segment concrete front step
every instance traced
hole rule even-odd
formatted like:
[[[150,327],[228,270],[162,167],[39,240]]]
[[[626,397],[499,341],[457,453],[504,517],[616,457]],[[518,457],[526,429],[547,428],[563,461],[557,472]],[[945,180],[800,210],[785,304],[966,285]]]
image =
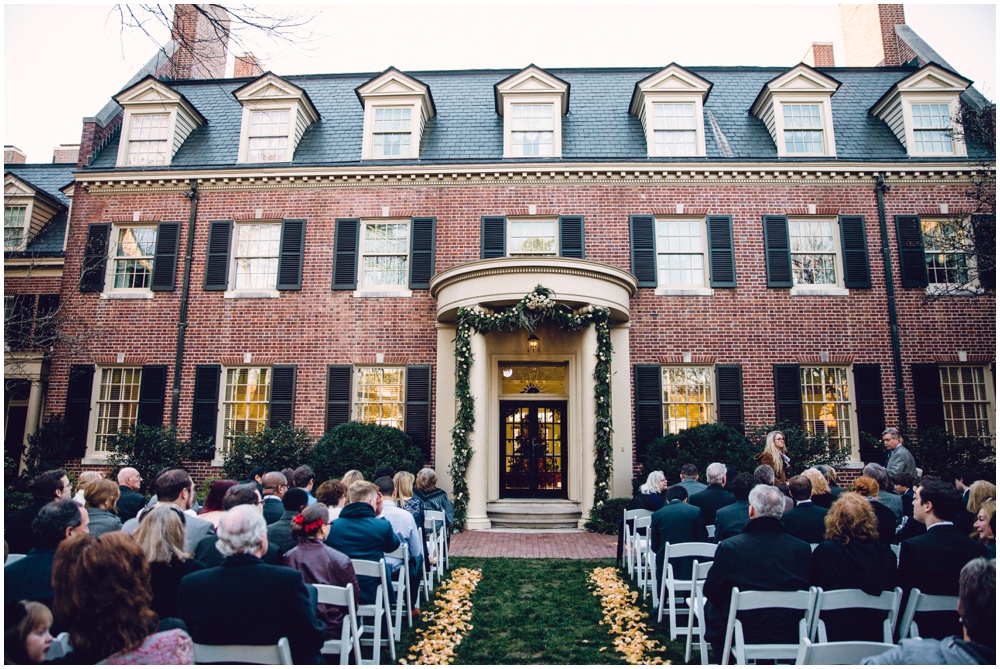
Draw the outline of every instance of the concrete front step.
[[[581,504],[561,500],[526,500],[508,499],[489,503],[487,507],[487,514],[493,528],[546,529],[575,529],[579,527],[582,515]]]

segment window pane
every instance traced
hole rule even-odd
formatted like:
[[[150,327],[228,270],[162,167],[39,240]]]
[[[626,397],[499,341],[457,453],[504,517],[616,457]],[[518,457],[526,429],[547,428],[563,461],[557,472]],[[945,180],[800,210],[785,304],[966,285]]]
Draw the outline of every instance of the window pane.
[[[828,220],[789,220],[789,237],[793,271],[793,280],[795,285],[837,285],[836,266],[836,246],[833,222]]]
[[[705,282],[703,230],[704,220],[666,220],[656,219],[656,244],[657,252],[658,286],[703,286]]]
[[[235,229],[236,237],[234,256],[234,281],[233,285],[235,290],[275,290],[277,279],[278,254],[282,224],[238,224]]]
[[[409,224],[404,222],[365,223],[364,230],[362,270],[362,282],[365,287],[387,286],[392,287],[406,286],[408,282],[408,268]]]
[[[268,424],[270,395],[270,367],[249,368],[227,368],[226,373],[226,383],[224,395],[224,438],[223,447],[226,451],[231,447],[233,433],[253,433],[261,431]]]
[[[19,249],[24,241],[24,224],[26,212],[26,207],[6,207],[4,213],[4,225],[5,249]]]
[[[156,229],[152,227],[129,227],[118,228],[113,252],[114,256],[114,288],[133,288],[144,289],[149,287],[153,265],[153,257],[155,249]]]
[[[168,160],[168,138],[169,114],[139,114],[131,117],[131,126],[129,134],[128,155],[127,161],[129,165],[159,165],[166,164]]]
[[[831,445],[848,448],[852,447],[851,402],[849,392],[847,368],[837,367],[801,367],[803,421],[803,428],[808,435],[827,434]]]
[[[98,392],[97,411],[97,425],[95,443],[95,452],[107,452],[110,447],[109,441],[121,430],[126,430],[134,426],[137,419],[139,402],[139,393],[141,377],[141,368],[106,368],[101,370],[100,384]]]
[[[508,220],[508,243],[509,255],[556,255],[558,251],[557,238],[558,222],[554,220]]]
[[[968,265],[970,257],[967,253],[969,240],[964,222],[953,220],[921,220],[928,280],[930,284],[964,285],[969,283]]]
[[[941,366],[940,371],[942,398],[944,405],[945,427],[949,434],[960,437],[978,438],[988,443],[992,440],[992,432],[990,418],[993,412],[988,399],[984,368],[977,367]]]
[[[355,401],[355,421],[387,425],[402,429],[404,412],[403,402],[404,394],[404,370],[400,368],[358,368]]]
[[[682,430],[712,421],[712,410],[713,404],[711,384],[712,371],[710,367],[663,367],[662,372],[663,400],[664,408],[664,433],[676,434]]]

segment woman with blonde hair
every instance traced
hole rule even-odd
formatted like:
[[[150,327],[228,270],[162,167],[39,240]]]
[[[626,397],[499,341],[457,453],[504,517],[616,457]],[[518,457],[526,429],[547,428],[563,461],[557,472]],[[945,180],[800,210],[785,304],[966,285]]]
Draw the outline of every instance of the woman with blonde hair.
[[[996,486],[988,481],[982,480],[976,480],[969,488],[969,493],[967,505],[967,510],[974,515],[978,513],[984,501],[996,498]]]
[[[156,505],[142,516],[134,536],[150,566],[150,582],[152,595],[151,608],[162,618],[177,617],[177,603],[180,581],[189,574],[206,568],[205,564],[193,558],[185,550],[185,515],[176,508],[165,505]]]
[[[986,544],[990,559],[995,559],[996,555],[995,518],[996,501],[990,497],[984,501],[980,507],[974,526],[974,531],[972,537]]]
[[[786,453],[786,436],[778,430],[767,433],[764,450],[754,457],[758,465],[768,465],[774,470],[775,476],[774,485],[788,482],[787,469],[791,461]]]
[[[110,532],[121,530],[122,522],[117,513],[116,504],[120,496],[120,488],[115,482],[108,479],[101,478],[92,481],[85,486],[84,491],[85,506],[88,510],[89,518],[88,530],[91,535],[98,536]]]
[[[345,490],[349,490],[351,485],[352,484],[357,481],[364,481],[364,475],[359,470],[353,469],[345,473],[340,482],[345,486]]]
[[[423,533],[425,515],[423,502],[413,496],[413,485],[416,477],[411,473],[406,471],[398,471],[393,478],[394,488],[393,500],[397,506],[404,509],[410,513],[414,518],[417,528]]]
[[[810,481],[812,485],[811,501],[819,506],[829,509],[833,502],[833,498],[829,484],[825,476],[817,469],[812,467],[803,471],[802,475],[807,477]]]
[[[77,481],[77,488],[73,499],[80,505],[85,505],[84,489],[87,484],[104,478],[103,472],[95,471],[86,471],[81,473]]]

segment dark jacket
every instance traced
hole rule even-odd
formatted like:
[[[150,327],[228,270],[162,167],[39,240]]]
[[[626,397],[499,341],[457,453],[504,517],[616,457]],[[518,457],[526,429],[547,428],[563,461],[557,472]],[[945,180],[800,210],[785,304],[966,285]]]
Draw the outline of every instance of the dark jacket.
[[[656,583],[658,588],[663,571],[663,561],[666,543],[673,544],[691,542],[708,542],[707,531],[699,509],[689,504],[676,500],[665,505],[651,516],[650,541],[656,552]],[[680,558],[672,561],[675,579],[690,580],[693,558]]]
[[[274,545],[277,549],[280,555],[282,555],[296,546],[297,542],[292,536],[291,531],[291,522],[299,513],[295,511],[285,510],[281,517],[275,522],[267,525],[267,535],[269,546]]]
[[[9,554],[28,554],[34,546],[32,530],[32,524],[43,506],[53,500],[36,501],[35,500],[31,505],[12,514],[6,521],[4,527],[4,538],[7,543]]]
[[[834,500],[832,493],[821,493],[812,495],[810,499],[813,503],[825,509],[829,509]]]
[[[136,517],[139,511],[146,506],[146,498],[128,487],[120,485],[120,496],[116,504],[117,510],[122,523]]]
[[[275,643],[282,637],[288,637],[294,664],[322,663],[320,650],[324,642],[325,625],[318,620],[315,609],[300,573],[290,568],[268,565],[252,555],[238,554],[227,558],[221,566],[198,571],[187,576],[181,581],[178,600],[179,611],[194,642],[213,645],[236,644],[258,645]]]
[[[276,497],[270,496],[268,498],[263,500],[263,513],[265,521],[268,525],[275,523],[284,514],[285,510],[282,501]]]
[[[4,604],[23,600],[37,601],[46,605],[51,609],[53,597],[52,582],[52,572],[55,548],[50,549],[31,549],[25,557],[10,565],[4,567]]]
[[[906,540],[916,537],[926,532],[926,526],[921,522],[916,520],[912,516],[908,518],[904,518],[902,526],[896,531],[893,543],[901,543]]]
[[[742,500],[721,508],[716,512],[715,533],[715,542],[717,543],[742,533],[746,525],[749,521],[749,505],[748,501]]]
[[[152,595],[151,607],[161,619],[178,617],[177,599],[181,580],[189,574],[205,569],[206,565],[195,559],[180,560],[175,558],[169,564],[160,562],[150,564],[150,580]]]
[[[284,565],[300,572],[306,583],[340,586],[353,585],[356,606],[360,604],[360,587],[351,560],[345,554],[326,545],[320,539],[301,539],[283,558]],[[318,604],[318,617],[327,625],[326,638],[339,640],[344,616],[347,611],[343,608],[326,604]]]
[[[374,509],[366,502],[356,502],[345,505],[340,515],[332,524],[326,544],[353,559],[362,559],[376,562],[383,558],[385,553],[395,551],[399,546],[399,540],[388,520],[381,518],[376,518]],[[374,603],[379,580],[373,577],[360,577],[361,603]]]
[[[859,589],[872,596],[895,589],[897,582],[897,560],[894,552],[885,544],[877,540],[863,540],[855,538],[845,544],[831,540],[822,541],[813,552],[810,583],[827,591],[843,589]],[[882,624],[886,614],[875,611],[860,609],[846,609],[822,613],[822,618],[826,626],[828,641],[864,640],[882,642],[884,637]]]
[[[663,499],[661,495],[654,493],[646,494],[639,491],[626,506],[624,510],[638,510],[643,509],[654,512],[663,507]],[[624,550],[624,519],[619,524],[616,558],[619,565],[623,564]],[[628,521],[629,531],[632,531],[634,526],[634,520]]]
[[[889,544],[893,543],[895,539],[896,518],[894,513],[886,506],[878,500],[869,498],[869,502],[873,509],[878,523],[879,539],[882,543]]]
[[[422,502],[425,510],[444,511],[446,519],[446,523],[450,528],[454,523],[454,508],[448,497],[446,492],[438,488],[428,492],[424,492],[416,488],[413,489],[414,497]]]
[[[735,495],[723,488],[723,486],[717,483],[709,484],[707,489],[693,495],[688,498],[688,503],[698,507],[701,511],[703,519],[706,525],[714,525],[716,511],[721,508],[730,505],[736,501]]]
[[[900,497],[902,508],[903,516],[910,518],[913,518],[913,506],[914,492],[913,488],[908,488]]]
[[[732,588],[737,587],[742,591],[795,591],[808,589],[812,557],[810,545],[787,534],[778,518],[751,518],[743,533],[720,543],[704,586],[706,626],[706,638],[714,648],[721,649],[724,641],[729,612]],[[765,609],[749,612],[753,615],[740,615],[747,643],[796,643],[798,635],[798,621],[803,617],[799,612],[776,609]]]
[[[825,520],[828,509],[818,505],[808,500],[798,504],[792,509],[782,514],[781,521],[788,533],[810,544],[817,544],[822,541],[825,533]]]
[[[216,547],[219,537],[215,534],[208,534],[198,544],[194,556],[196,560],[202,563],[207,567],[217,567],[222,565],[225,559]],[[267,552],[262,560],[266,564],[279,566],[283,563],[281,559],[282,555],[278,547],[269,543]]]

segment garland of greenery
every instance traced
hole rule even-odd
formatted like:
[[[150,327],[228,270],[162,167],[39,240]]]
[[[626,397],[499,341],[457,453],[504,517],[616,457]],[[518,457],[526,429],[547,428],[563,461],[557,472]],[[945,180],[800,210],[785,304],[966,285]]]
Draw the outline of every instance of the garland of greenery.
[[[460,403],[452,432],[453,457],[449,467],[453,488],[456,528],[464,528],[467,516],[468,495],[467,468],[472,456],[469,437],[475,426],[474,408],[475,400],[471,393],[469,378],[473,357],[470,342],[472,334],[521,329],[533,332],[538,324],[547,321],[555,324],[565,331],[575,332],[593,324],[597,335],[597,350],[594,374],[596,411],[595,435],[595,481],[594,502],[596,507],[602,506],[609,498],[612,467],[612,427],[610,395],[612,345],[609,326],[610,312],[607,308],[590,306],[575,314],[565,305],[556,303],[551,290],[539,285],[515,305],[499,314],[477,306],[458,310],[455,344],[456,374],[456,398]]]

